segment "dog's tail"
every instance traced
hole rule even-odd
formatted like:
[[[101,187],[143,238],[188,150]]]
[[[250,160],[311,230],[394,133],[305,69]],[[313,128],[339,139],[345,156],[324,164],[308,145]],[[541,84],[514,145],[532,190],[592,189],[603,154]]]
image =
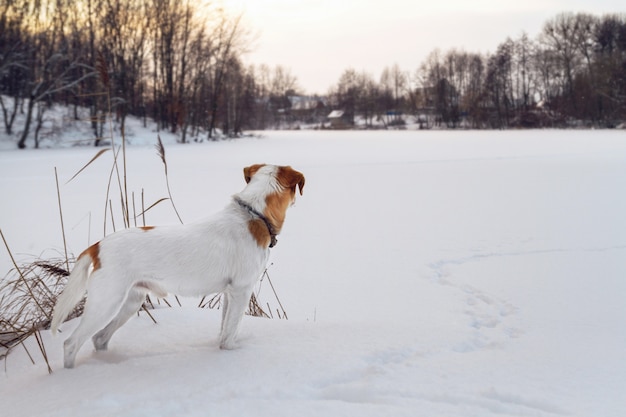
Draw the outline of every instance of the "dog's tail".
[[[79,256],[73,269],[69,276],[68,281],[62,293],[57,299],[53,312],[51,324],[51,331],[53,335],[56,335],[59,326],[65,320],[85,294],[89,277],[89,267],[93,262],[95,269],[97,260],[92,258],[91,250],[95,245],[85,251]]]

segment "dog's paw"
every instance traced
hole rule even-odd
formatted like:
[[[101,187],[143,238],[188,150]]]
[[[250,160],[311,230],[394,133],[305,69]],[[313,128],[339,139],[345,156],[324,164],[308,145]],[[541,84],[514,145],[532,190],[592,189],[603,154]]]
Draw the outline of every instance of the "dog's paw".
[[[222,341],[219,346],[221,350],[234,350],[238,348],[239,347],[238,344],[232,341]]]
[[[102,336],[103,335],[96,334],[92,339],[93,344],[96,351],[104,351],[108,350],[108,344],[109,340]]]
[[[65,357],[64,360],[64,368],[69,369],[71,369],[75,367],[75,358],[71,358]]]

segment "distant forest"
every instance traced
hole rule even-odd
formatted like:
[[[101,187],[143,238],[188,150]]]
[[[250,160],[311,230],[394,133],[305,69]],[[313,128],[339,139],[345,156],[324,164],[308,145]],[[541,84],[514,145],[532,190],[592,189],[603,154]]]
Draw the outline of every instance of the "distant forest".
[[[333,105],[344,110],[349,125],[358,117],[370,124],[377,120],[389,125],[402,125],[407,115],[413,116],[423,128],[439,127],[456,128],[461,127],[483,129],[558,127],[614,127],[626,120],[626,14],[616,14],[599,17],[588,14],[563,13],[546,22],[541,33],[534,40],[523,34],[517,39],[507,38],[491,53],[485,55],[455,49],[445,52],[435,49],[414,72],[406,72],[395,65],[384,70],[378,82],[370,75],[349,69],[344,72],[331,94]]]
[[[384,70],[377,81],[372,74],[347,69],[325,96],[308,97],[298,90],[297,77],[281,66],[246,66],[243,58],[253,39],[239,16],[233,16],[214,6],[201,6],[191,0],[4,0],[0,6],[0,100],[4,133],[17,136],[18,147],[24,148],[28,139],[36,140],[47,110],[54,104],[65,104],[77,121],[88,108],[94,143],[98,144],[104,133],[109,116],[123,129],[127,115],[157,122],[158,128],[178,134],[182,143],[198,137],[214,138],[218,130],[224,135],[235,136],[248,129],[283,128],[304,125],[329,126],[327,116],[332,112],[342,121],[334,127],[402,127],[410,118],[424,128],[614,127],[626,121],[626,15],[560,14],[548,21],[535,40],[524,34],[516,39],[505,39],[493,53],[482,54],[453,49],[445,52],[435,49],[418,68],[407,71],[393,65]],[[15,131],[16,115],[24,116],[25,124]]]

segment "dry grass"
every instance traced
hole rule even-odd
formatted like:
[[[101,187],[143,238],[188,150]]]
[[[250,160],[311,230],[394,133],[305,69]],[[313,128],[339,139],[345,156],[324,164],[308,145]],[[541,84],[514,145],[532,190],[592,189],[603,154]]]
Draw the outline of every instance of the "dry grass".
[[[66,258],[61,257],[50,259],[38,259],[25,263],[10,270],[0,283],[0,359],[5,357],[16,347],[22,345],[27,352],[32,362],[35,363],[33,356],[26,348],[23,342],[31,336],[35,336],[41,353],[50,371],[47,355],[42,341],[39,332],[49,328],[53,308],[57,298],[65,285],[69,274],[66,268],[67,262]],[[84,302],[80,302],[68,317],[75,318],[82,314]]]
[[[252,294],[245,314],[251,316],[267,318],[274,318],[274,310],[278,319],[289,319],[276,292],[266,269],[263,274],[255,290]],[[220,309],[222,305],[222,294],[213,294],[213,295],[203,297],[198,304],[198,308]],[[274,300],[279,306],[275,308],[272,308],[269,302],[266,302],[267,309],[264,309],[260,300],[261,296],[261,292],[264,281],[267,281],[271,287]]]

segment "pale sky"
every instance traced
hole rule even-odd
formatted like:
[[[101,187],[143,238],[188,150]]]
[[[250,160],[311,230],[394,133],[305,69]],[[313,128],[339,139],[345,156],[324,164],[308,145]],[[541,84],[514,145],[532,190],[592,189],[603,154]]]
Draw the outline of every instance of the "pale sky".
[[[622,0],[454,0],[251,0],[222,0],[226,9],[243,13],[245,25],[258,35],[251,52],[244,57],[247,63],[277,65],[287,68],[296,76],[302,92],[325,94],[331,86],[337,83],[342,72],[349,68],[369,72],[377,80],[383,69],[396,63],[405,71],[415,71],[433,49],[439,48],[444,52],[453,47],[472,52],[492,52],[508,37],[517,38],[525,31],[533,40],[547,20],[562,12],[586,12],[598,15],[626,11],[626,2]]]

